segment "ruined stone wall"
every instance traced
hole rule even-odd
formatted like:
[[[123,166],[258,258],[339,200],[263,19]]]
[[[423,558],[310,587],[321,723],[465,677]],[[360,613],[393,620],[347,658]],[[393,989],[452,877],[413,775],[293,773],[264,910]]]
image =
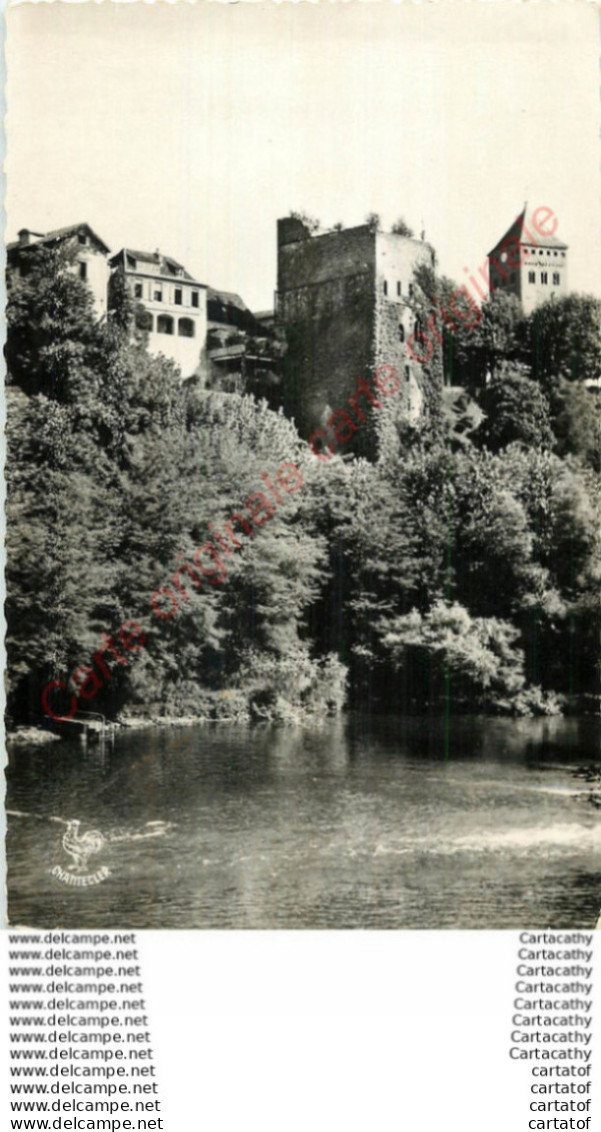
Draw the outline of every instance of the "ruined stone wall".
[[[399,390],[387,397],[379,396],[381,407],[369,407],[365,395],[360,401],[363,420],[343,449],[375,460],[384,428],[394,429],[397,421],[419,423],[425,411],[424,368],[410,356],[407,343],[416,326],[413,296],[415,290],[414,269],[419,263],[433,264],[433,249],[422,241],[376,232],[367,226],[312,237],[298,220],[278,221],[278,322],[285,332],[288,352],[284,361],[284,411],[295,420],[302,436],[309,438],[316,429],[324,429],[335,410],[351,411],[349,400],[355,394],[359,376],[372,384],[375,371],[381,366],[393,366],[401,382]]]
[[[417,289],[413,271],[421,264],[433,265],[433,253],[431,247],[422,241],[380,232],[377,238],[376,254],[374,366],[393,365],[401,380],[401,387],[395,395],[384,401],[378,415],[378,434],[381,438],[386,429],[400,422],[418,425],[425,411],[424,380],[424,367],[411,356],[407,343],[415,329]]]

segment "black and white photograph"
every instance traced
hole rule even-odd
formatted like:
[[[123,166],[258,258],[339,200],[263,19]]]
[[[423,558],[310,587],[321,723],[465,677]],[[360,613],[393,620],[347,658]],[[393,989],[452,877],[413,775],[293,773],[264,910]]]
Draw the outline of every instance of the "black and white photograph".
[[[23,3],[6,13],[5,673],[7,906],[10,926],[37,929],[595,929],[601,910],[600,592],[601,584],[601,362],[599,10],[589,3],[107,3]]]

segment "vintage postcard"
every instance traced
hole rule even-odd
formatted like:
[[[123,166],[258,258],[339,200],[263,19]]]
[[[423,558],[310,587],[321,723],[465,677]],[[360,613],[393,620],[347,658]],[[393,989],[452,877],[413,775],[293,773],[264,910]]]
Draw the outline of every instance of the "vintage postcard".
[[[6,387],[6,845],[9,924],[42,928],[407,929],[592,928],[601,907],[600,625],[601,315],[599,176],[599,7],[589,3],[18,3],[7,12]]]

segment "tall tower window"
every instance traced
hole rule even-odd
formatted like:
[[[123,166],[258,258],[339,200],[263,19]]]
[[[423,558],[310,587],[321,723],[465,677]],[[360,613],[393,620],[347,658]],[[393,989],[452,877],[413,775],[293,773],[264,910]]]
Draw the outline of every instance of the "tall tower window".
[[[553,285],[557,286],[558,285],[560,284],[560,276],[559,272],[554,272],[553,275]]]
[[[535,283],[535,272],[533,271],[529,271],[528,274],[528,281],[531,285]]]
[[[182,292],[181,288],[175,288],[174,297],[174,305],[182,305]]]
[[[199,299],[198,292],[192,292],[191,296],[192,306],[194,307],[198,307],[199,305]]]
[[[546,285],[548,282],[548,274],[546,271],[542,271],[544,272],[541,272],[541,284]]]
[[[134,297],[137,299],[141,299],[143,295],[143,287],[141,283],[136,283],[134,286]]]
[[[79,262],[79,276],[80,280],[85,281],[87,278],[87,262]]]
[[[400,297],[402,293],[402,286],[401,281],[397,281],[397,296]]]
[[[405,340],[405,332],[404,327],[402,323],[399,323],[399,338],[400,342],[404,342]]]
[[[383,285],[383,292],[385,296],[388,294],[388,285],[386,280],[384,280]]]

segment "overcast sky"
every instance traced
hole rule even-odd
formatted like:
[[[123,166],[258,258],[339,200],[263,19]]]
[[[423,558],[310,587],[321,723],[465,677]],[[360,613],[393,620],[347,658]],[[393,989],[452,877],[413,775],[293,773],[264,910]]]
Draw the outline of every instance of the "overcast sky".
[[[272,307],[276,280],[276,219],[295,208],[317,216],[324,225],[361,223],[369,211],[379,212],[386,228],[400,215],[435,245],[443,272],[462,281],[464,268],[477,269],[524,204],[552,207],[559,220],[558,235],[568,243],[570,289],[601,293],[599,268],[601,245],[599,107],[599,10],[593,3],[410,3],[276,4],[267,1],[253,4],[25,4],[8,14],[8,239],[22,226],[41,231],[86,220],[114,251],[125,245],[174,255],[202,282],[239,293],[253,309]]]

